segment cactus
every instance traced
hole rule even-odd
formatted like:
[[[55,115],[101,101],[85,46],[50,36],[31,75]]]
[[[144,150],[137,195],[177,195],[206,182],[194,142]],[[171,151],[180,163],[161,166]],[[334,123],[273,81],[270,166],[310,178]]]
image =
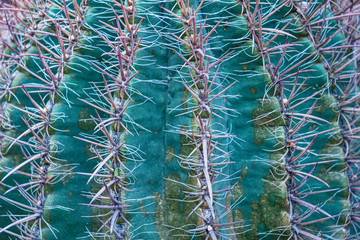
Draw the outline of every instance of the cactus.
[[[0,214],[0,239],[294,239],[360,239],[359,190],[359,71],[359,22],[360,9],[358,1],[226,0],[164,0],[32,0],[0,1],[2,38],[0,50],[1,107]]]

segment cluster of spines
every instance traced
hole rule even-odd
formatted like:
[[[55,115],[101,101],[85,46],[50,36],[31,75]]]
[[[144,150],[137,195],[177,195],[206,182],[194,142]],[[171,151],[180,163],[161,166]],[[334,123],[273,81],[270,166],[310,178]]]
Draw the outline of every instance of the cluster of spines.
[[[103,137],[97,138],[90,136],[76,138],[91,144],[91,150],[99,162],[92,173],[81,173],[90,176],[88,183],[95,179],[99,182],[104,185],[98,192],[87,196],[91,198],[90,203],[85,205],[99,210],[106,211],[105,215],[111,215],[104,222],[101,218],[102,214],[97,215],[102,224],[100,228],[91,236],[96,236],[101,231],[106,232],[105,235],[111,235],[118,239],[131,239],[131,233],[129,229],[132,225],[125,215],[127,214],[130,206],[126,204],[125,195],[126,191],[130,191],[129,178],[133,171],[126,166],[131,154],[126,143],[126,135],[131,134],[126,123],[126,110],[133,101],[131,97],[133,91],[130,86],[131,82],[138,73],[134,68],[135,55],[141,43],[141,38],[138,37],[138,33],[142,20],[137,15],[136,2],[127,0],[126,4],[121,0],[118,2],[114,1],[114,6],[119,7],[121,12],[118,16],[117,9],[113,9],[115,20],[115,27],[109,22],[99,21],[116,34],[115,39],[111,35],[102,33],[94,28],[98,35],[107,45],[109,51],[102,54],[102,56],[108,56],[109,60],[102,64],[93,64],[97,71],[103,75],[103,86],[98,87],[94,82],[95,95],[101,99],[100,102],[93,99],[88,100],[84,99],[79,99],[95,109],[97,116],[91,118],[96,125],[94,135],[100,133]]]
[[[243,223],[242,221],[234,222],[221,222],[221,215],[226,213],[229,208],[218,201],[217,194],[226,194],[233,189],[229,188],[215,190],[214,188],[225,167],[232,162],[226,161],[228,153],[219,147],[217,139],[222,138],[229,138],[234,137],[229,135],[215,134],[211,126],[214,125],[214,116],[222,118],[217,112],[217,110],[227,110],[217,106],[213,106],[212,102],[216,99],[224,94],[235,82],[215,93],[214,89],[220,85],[216,81],[220,67],[222,61],[228,57],[232,52],[209,64],[209,56],[207,53],[208,42],[209,38],[221,21],[206,33],[205,29],[206,23],[206,18],[200,24],[197,16],[204,1],[200,2],[196,9],[189,6],[189,1],[179,0],[176,3],[179,9],[180,15],[164,8],[165,11],[180,21],[183,27],[180,36],[169,33],[177,40],[179,44],[183,44],[188,51],[185,51],[185,55],[174,51],[184,62],[188,69],[190,78],[181,82],[186,90],[191,96],[187,102],[192,104],[185,109],[180,115],[188,114],[192,115],[194,122],[189,131],[179,130],[178,132],[188,138],[193,148],[189,155],[185,156],[178,156],[180,160],[180,164],[183,168],[187,169],[192,177],[196,178],[197,186],[192,189],[195,191],[184,191],[185,195],[190,199],[194,199],[196,205],[188,215],[196,214],[201,219],[202,225],[194,229],[184,230],[191,234],[195,234],[198,236],[203,236],[207,239],[232,239],[236,235],[226,233],[226,229],[232,226]],[[222,227],[226,227],[225,232],[222,232]],[[210,70],[217,68],[215,72]]]
[[[11,36],[12,44],[4,42],[3,43],[10,53],[2,54],[2,61],[7,63],[12,74],[5,80],[6,84],[4,96],[9,96],[8,111],[15,112],[20,112],[26,130],[16,137],[12,137],[10,131],[1,135],[8,140],[7,152],[14,146],[18,146],[25,160],[12,168],[4,167],[6,174],[0,182],[9,188],[0,198],[12,205],[31,213],[22,217],[9,212],[10,224],[0,229],[0,233],[5,232],[21,239],[44,239],[44,225],[55,235],[54,230],[44,217],[47,197],[49,190],[49,186],[57,183],[71,171],[71,167],[67,167],[62,160],[57,158],[56,154],[59,149],[59,144],[54,137],[54,131],[59,131],[53,127],[56,120],[61,119],[61,116],[54,115],[54,109],[59,98],[67,101],[66,96],[61,92],[60,87],[63,83],[64,73],[82,34],[82,27],[85,21],[86,5],[87,1],[83,1],[80,6],[73,0],[74,11],[70,10],[65,0],[58,3],[40,1],[36,4],[25,0],[22,4],[17,3],[15,7],[8,6],[4,8],[8,15],[15,17],[22,27],[18,27],[7,23]],[[18,97],[13,94],[14,90],[23,91],[25,100],[31,102],[33,106],[22,107],[18,105]],[[12,187],[4,182],[8,178],[15,175],[30,179],[21,183],[14,182],[16,186]],[[11,199],[5,195],[15,190],[30,204],[27,205],[18,200]],[[20,86],[11,86],[14,79],[19,74],[27,83],[19,82]],[[58,42],[57,54],[49,42],[46,42],[46,37]],[[59,16],[49,12],[50,7],[58,8]],[[28,68],[28,64],[37,64],[38,72]],[[55,30],[47,32],[41,29],[47,27]],[[26,166],[30,168],[30,172],[20,170]],[[36,50],[27,52],[34,45]],[[12,127],[17,131],[16,126]],[[5,158],[9,157],[5,153]]]
[[[360,12],[360,5],[358,1],[346,0],[342,1],[338,0],[338,1],[330,1],[332,11],[335,16],[346,16],[335,19],[343,26],[347,26],[342,31],[344,35],[347,39],[349,45],[352,45],[353,49],[353,56],[358,56],[354,61],[354,66],[359,72],[359,57],[358,55],[359,51],[360,34],[359,32],[360,20],[360,16],[357,14],[355,14]]]
[[[18,73],[17,66],[22,63],[25,56],[27,56],[27,52],[31,46],[30,41],[34,34],[35,33],[28,33],[30,29],[34,30],[41,29],[44,25],[44,21],[47,10],[48,10],[46,5],[41,3],[38,6],[31,3],[38,12],[38,18],[31,17],[31,21],[27,20],[27,30],[19,28],[16,25],[18,21],[23,22],[22,18],[26,20],[28,15],[36,15],[32,13],[25,13],[21,11],[18,13],[13,9],[20,8],[20,2],[12,4],[0,2],[4,20],[1,24],[6,27],[3,31],[7,36],[1,39],[2,52],[0,53],[1,59],[1,69],[0,67],[1,75],[1,126],[4,129],[10,129],[11,127],[6,111],[7,105],[12,93],[12,82]],[[15,34],[18,30],[25,34]],[[6,39],[10,39],[13,45],[6,41]],[[14,54],[12,54],[5,50],[9,50]],[[29,2],[24,1],[24,5]],[[1,143],[3,138],[1,135]],[[0,147],[2,149],[2,143]]]

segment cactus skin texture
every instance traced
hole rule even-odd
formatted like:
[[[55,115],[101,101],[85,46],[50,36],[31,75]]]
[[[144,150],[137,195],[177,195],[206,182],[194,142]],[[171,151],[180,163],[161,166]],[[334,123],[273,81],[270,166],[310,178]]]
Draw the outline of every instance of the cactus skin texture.
[[[360,147],[359,83],[360,73],[360,1],[236,0],[32,0],[10,1],[0,0],[1,26],[8,36],[0,42],[0,114],[1,118],[0,201],[0,239],[181,239],[242,239],[360,239],[359,175]]]

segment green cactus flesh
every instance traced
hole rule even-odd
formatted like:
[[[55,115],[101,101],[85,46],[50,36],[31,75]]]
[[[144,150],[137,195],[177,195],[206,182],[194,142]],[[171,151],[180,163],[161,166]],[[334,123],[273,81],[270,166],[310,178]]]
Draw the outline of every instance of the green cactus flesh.
[[[9,36],[1,42],[0,68],[1,90],[0,239],[287,239],[359,239],[358,166],[360,145],[359,140],[359,5],[350,1],[311,1],[165,0],[40,0],[0,1],[1,24]]]

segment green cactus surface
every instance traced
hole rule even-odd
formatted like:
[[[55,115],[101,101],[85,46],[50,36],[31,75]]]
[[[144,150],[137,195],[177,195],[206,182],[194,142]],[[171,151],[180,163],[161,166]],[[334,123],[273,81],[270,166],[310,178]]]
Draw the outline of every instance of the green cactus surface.
[[[51,240],[55,239],[174,240],[245,240],[249,239],[290,240],[353,240],[360,239],[360,85],[360,2],[351,0],[340,1],[304,0],[122,0],[0,0],[0,151],[0,239]]]

